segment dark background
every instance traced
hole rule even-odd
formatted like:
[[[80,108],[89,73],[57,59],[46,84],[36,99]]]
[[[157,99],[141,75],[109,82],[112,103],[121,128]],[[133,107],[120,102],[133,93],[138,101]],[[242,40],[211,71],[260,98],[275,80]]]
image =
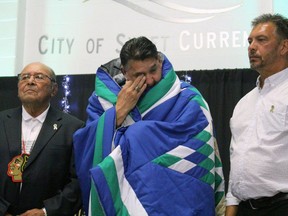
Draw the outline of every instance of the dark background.
[[[229,126],[229,121],[232,115],[234,107],[241,97],[242,97],[255,86],[258,73],[250,69],[221,69],[217,70],[203,70],[181,71],[177,72],[179,78],[183,80],[187,77],[192,78],[191,83],[193,85],[200,91],[208,103],[213,119],[216,132],[216,136],[222,161],[223,165],[224,175],[227,187],[230,166],[229,155],[229,148],[231,136]],[[69,113],[85,121],[87,116],[86,113],[86,107],[88,103],[88,99],[94,90],[95,74],[83,75],[69,75],[70,81],[65,83],[65,76],[58,76],[57,80],[59,87],[58,95],[51,101],[52,105],[62,110],[63,110],[62,102],[65,95],[65,91],[63,84],[68,84],[68,89],[70,93],[67,97],[70,106],[69,109]],[[17,77],[0,77],[0,111],[6,109],[15,107],[21,105],[17,97]]]

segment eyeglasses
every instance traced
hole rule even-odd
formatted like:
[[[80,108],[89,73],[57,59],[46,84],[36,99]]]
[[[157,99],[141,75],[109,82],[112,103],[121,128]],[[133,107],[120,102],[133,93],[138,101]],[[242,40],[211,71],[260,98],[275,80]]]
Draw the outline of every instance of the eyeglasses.
[[[33,75],[29,74],[18,74],[18,80],[21,81],[25,81],[25,82],[30,80],[30,79],[32,76],[35,81],[36,82],[42,82],[47,78],[52,82],[56,82],[55,79],[52,78],[47,75],[40,73],[38,73]]]

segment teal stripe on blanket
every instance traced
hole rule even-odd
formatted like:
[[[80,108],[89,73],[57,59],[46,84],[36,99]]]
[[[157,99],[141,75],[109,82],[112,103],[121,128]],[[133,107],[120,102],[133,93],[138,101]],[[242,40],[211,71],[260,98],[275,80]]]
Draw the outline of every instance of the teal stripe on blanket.
[[[105,83],[100,80],[99,77],[96,76],[95,88],[95,92],[97,95],[98,96],[105,99],[115,105],[117,101],[117,95],[116,95],[107,87]]]
[[[103,149],[103,137],[102,135],[104,130],[105,118],[105,113],[103,113],[103,115],[99,118],[97,130],[96,128],[96,139],[94,152],[93,163],[93,167],[99,164],[103,159],[102,155]]]
[[[91,183],[91,204],[92,202],[91,215],[94,216],[105,216],[104,210],[103,209],[100,203],[99,197],[97,191],[96,193],[96,188],[94,184],[93,183],[92,181]]]
[[[182,158],[172,155],[168,154],[164,154],[154,159],[153,162],[162,166],[167,167],[168,167],[176,163],[181,160],[182,160]]]
[[[118,180],[117,172],[113,158],[111,156],[107,156],[103,162],[99,164],[99,166],[102,170],[106,179],[106,181],[110,190],[112,197],[114,205],[115,210],[117,213],[117,215],[125,216],[129,216],[128,210],[122,201],[121,196]]]
[[[96,137],[94,153],[93,160],[93,167],[97,165],[103,160],[102,156],[103,142],[103,136],[102,136],[104,128],[105,118],[105,112],[99,119],[98,126],[96,132]],[[91,181],[91,203],[93,203],[93,208],[91,209],[92,213],[91,211],[92,216],[100,216],[105,215],[101,206],[98,195],[96,191],[95,185]]]

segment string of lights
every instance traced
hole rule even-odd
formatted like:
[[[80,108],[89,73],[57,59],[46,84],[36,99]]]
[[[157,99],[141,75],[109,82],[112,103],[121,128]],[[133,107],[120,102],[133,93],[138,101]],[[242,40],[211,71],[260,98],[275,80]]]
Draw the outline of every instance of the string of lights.
[[[180,81],[181,80],[190,84],[191,84],[192,80],[192,78],[189,74],[188,76],[188,72],[186,70],[185,74],[180,77]]]
[[[61,102],[62,108],[62,109],[65,113],[69,113],[70,112],[69,109],[70,107],[69,100],[68,96],[69,97],[71,92],[70,91],[70,77],[67,75],[66,74],[63,78],[62,82],[62,86],[64,89],[64,95]]]

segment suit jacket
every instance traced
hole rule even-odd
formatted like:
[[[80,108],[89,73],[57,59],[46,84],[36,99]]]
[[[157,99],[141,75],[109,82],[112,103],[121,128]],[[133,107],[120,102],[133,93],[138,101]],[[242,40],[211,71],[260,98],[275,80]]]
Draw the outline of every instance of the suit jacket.
[[[81,193],[75,171],[74,163],[73,142],[73,135],[76,130],[83,126],[83,122],[72,116],[50,107],[42,127],[29,158],[24,168],[22,176],[23,184],[13,182],[11,177],[7,175],[8,164],[14,157],[21,154],[21,131],[22,111],[21,107],[0,112],[0,216],[5,215],[6,211],[13,214],[19,214],[33,208],[46,208],[48,215],[72,215],[81,208]]]

